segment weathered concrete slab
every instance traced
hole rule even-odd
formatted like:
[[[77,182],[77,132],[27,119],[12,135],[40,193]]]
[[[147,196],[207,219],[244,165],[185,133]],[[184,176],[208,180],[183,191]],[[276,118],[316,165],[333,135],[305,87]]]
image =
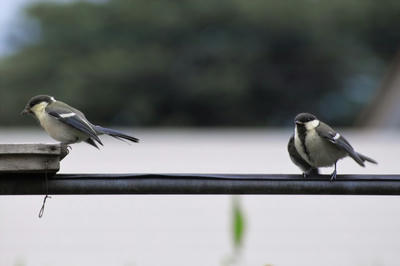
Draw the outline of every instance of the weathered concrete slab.
[[[68,150],[66,146],[59,144],[0,144],[0,174],[5,173],[25,174],[32,173],[43,173],[54,174],[60,170],[60,161],[68,154]]]

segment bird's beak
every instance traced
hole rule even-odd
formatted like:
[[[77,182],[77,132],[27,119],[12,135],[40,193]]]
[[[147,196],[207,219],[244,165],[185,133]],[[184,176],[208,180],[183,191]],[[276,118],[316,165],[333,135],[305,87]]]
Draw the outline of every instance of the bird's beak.
[[[31,111],[29,109],[25,108],[21,113],[21,115],[25,115],[30,113]]]
[[[295,123],[296,125],[300,125],[304,123],[301,122],[296,120]]]

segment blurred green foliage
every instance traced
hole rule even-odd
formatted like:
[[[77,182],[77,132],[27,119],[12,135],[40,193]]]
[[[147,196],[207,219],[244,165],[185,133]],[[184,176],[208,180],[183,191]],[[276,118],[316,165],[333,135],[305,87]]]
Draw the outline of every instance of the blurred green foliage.
[[[222,266],[226,266],[241,265],[241,259],[242,251],[244,244],[244,237],[246,229],[246,224],[245,217],[241,203],[241,199],[239,195],[233,195],[231,198],[231,226],[233,249],[230,255],[225,257],[221,263]]]
[[[240,200],[239,196],[233,196],[232,199],[232,218],[233,223],[232,227],[233,237],[233,241],[235,249],[237,252],[242,248],[245,228],[245,221],[243,212],[241,207]]]
[[[396,52],[400,38],[400,2],[389,0],[338,0],[334,1],[302,0],[291,1],[249,0],[111,0],[103,2],[36,3],[25,10],[30,21],[39,26],[38,36],[31,32],[26,32],[36,41],[26,42],[26,38],[16,43],[17,51],[0,61],[0,95],[2,100],[0,122],[4,125],[15,125],[31,121],[15,117],[31,96],[38,94],[50,94],[86,112],[89,119],[96,123],[136,126],[272,126],[291,125],[295,113],[309,111],[336,125],[350,125],[365,105],[370,101],[389,62]]]

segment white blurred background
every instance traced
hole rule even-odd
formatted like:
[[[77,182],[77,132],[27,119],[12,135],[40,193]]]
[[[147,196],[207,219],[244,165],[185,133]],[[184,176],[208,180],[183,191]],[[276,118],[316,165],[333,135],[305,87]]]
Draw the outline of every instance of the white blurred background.
[[[59,266],[84,265],[110,266],[151,265],[222,265],[232,252],[231,229],[231,197],[214,195],[184,196],[138,196],[54,196],[48,200],[43,219],[37,217],[43,198],[39,196],[1,196],[0,201],[0,265]],[[277,196],[242,196],[242,206],[246,222],[244,245],[238,265],[337,265],[351,266],[358,265],[397,265],[399,260],[400,234],[398,227],[400,223],[399,197],[331,196]],[[74,145],[71,153],[62,162],[62,173],[258,173],[299,173],[298,169],[292,164],[286,151],[286,143],[291,132],[284,130],[130,130],[124,129],[143,140],[140,144],[129,145],[104,136],[105,145],[101,152],[85,144]],[[338,165],[339,174],[394,174],[400,171],[396,154],[400,147],[397,133],[362,132],[343,130],[343,134],[349,139],[357,150],[376,159],[380,163],[362,168],[350,159],[343,159]],[[2,130],[0,134],[1,142],[49,142],[49,138],[41,131]],[[325,174],[333,169],[324,169]]]

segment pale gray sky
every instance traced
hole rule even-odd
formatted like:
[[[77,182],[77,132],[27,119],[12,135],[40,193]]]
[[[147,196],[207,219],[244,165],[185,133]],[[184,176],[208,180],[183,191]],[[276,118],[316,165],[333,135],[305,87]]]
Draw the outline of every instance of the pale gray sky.
[[[13,30],[13,28],[18,20],[22,12],[21,11],[23,6],[29,3],[31,3],[38,0],[2,0],[0,3],[0,56],[11,50],[7,43],[7,39],[9,35]]]
[[[21,20],[22,10],[24,6],[31,3],[38,2],[45,2],[43,1],[52,2],[65,2],[78,1],[76,0],[1,0],[0,3],[0,56],[8,53],[13,50],[8,41],[9,37],[12,32],[18,32],[18,27],[22,25],[17,23]],[[99,2],[99,0],[95,0],[95,2]]]

